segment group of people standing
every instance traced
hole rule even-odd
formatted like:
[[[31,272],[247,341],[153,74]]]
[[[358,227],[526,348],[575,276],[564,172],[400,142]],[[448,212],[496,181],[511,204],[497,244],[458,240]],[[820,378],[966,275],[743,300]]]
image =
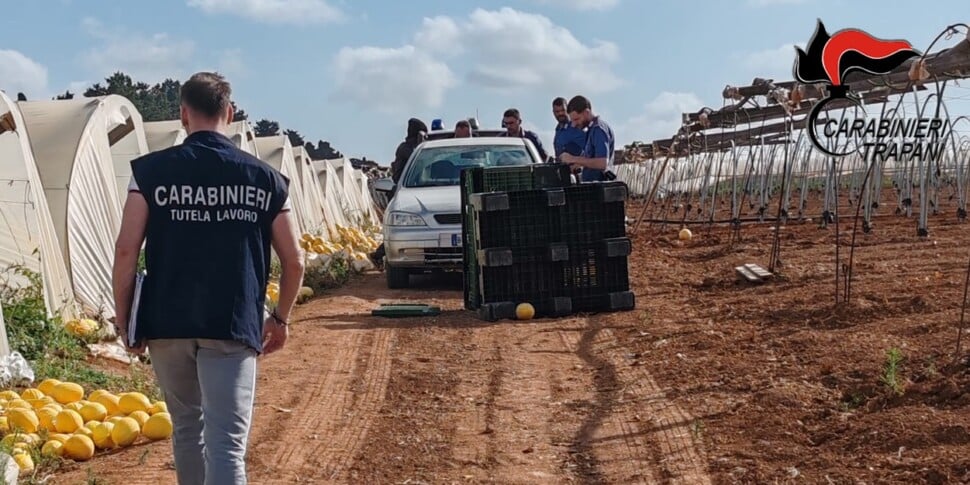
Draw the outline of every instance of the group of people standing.
[[[567,102],[566,98],[558,97],[552,101],[552,112],[556,122],[552,155],[548,154],[536,132],[523,128],[521,112],[515,108],[507,109],[503,114],[502,126],[506,129],[498,136],[525,138],[532,142],[542,160],[549,162],[559,162],[569,164],[582,182],[598,182],[612,179],[612,169],[615,146],[613,129],[603,120],[593,113],[590,101],[585,96],[575,96]],[[427,126],[420,119],[412,118],[408,121],[407,136],[397,149],[391,166],[392,178],[395,183],[399,181],[406,163],[417,146],[425,140],[428,132]],[[454,138],[473,137],[474,133],[470,121],[461,120],[456,123],[454,130]]]

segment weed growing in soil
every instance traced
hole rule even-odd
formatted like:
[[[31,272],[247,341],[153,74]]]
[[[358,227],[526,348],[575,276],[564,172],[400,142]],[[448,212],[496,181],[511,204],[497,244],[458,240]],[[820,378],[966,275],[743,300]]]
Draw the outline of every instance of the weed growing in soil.
[[[898,395],[902,395],[904,391],[904,387],[899,374],[900,365],[903,359],[902,352],[897,348],[892,348],[887,351],[886,358],[886,362],[884,367],[883,374],[880,379],[882,383],[886,385],[889,389]]]
[[[58,317],[48,317],[45,303],[41,275],[20,266],[15,266],[2,273],[9,277],[0,282],[0,300],[6,325],[11,350],[19,352],[29,362],[38,382],[47,378],[76,382],[87,388],[102,388],[114,391],[129,390],[138,390],[153,398],[158,398],[159,392],[152,379],[145,370],[133,366],[128,376],[120,376],[106,373],[91,367],[86,360],[88,354],[85,341],[69,333]],[[11,275],[27,282],[22,285],[8,284]]]

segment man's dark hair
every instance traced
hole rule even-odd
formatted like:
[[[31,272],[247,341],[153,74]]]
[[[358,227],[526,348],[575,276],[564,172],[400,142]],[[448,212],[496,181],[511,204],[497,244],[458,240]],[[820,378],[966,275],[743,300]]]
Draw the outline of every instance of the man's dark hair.
[[[565,98],[563,97],[558,97],[553,100],[552,105],[554,107],[560,106],[565,107],[567,103]]]
[[[459,128],[471,128],[469,121],[465,120],[461,120],[456,123],[455,127],[456,131]]]
[[[591,108],[591,104],[589,100],[583,96],[579,95],[572,98],[569,102],[567,106],[567,113],[581,113]]]
[[[512,117],[516,119],[521,119],[520,116],[519,110],[518,110],[514,108],[510,108],[505,111],[503,115],[503,118]]]
[[[212,118],[219,117],[230,104],[231,86],[221,74],[210,72],[200,72],[195,74],[181,86],[180,97],[182,103],[203,115]]]

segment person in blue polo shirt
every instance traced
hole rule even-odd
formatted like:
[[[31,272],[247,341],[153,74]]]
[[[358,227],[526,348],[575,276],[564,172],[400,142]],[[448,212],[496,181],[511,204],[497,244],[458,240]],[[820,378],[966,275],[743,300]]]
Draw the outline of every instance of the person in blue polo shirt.
[[[509,137],[515,137],[524,138],[530,140],[536,149],[542,162],[548,161],[548,157],[537,134],[529,130],[524,129],[521,124],[521,117],[519,111],[513,107],[504,112],[503,117],[503,124],[507,131],[502,133],[498,136]]]
[[[606,122],[593,114],[590,101],[582,96],[575,96],[568,102],[567,111],[574,127],[581,129],[586,129],[586,141],[582,155],[577,156],[568,154],[561,155],[562,161],[574,167],[582,170],[581,177],[582,182],[608,181],[607,172],[613,166],[614,148],[614,135],[612,130]]]
[[[217,73],[197,73],[180,87],[181,119],[188,135],[183,144],[132,160],[132,176],[116,247],[113,275],[117,333],[127,342],[128,322],[136,317],[134,353],[140,353],[147,347],[174,424],[173,449],[179,484],[246,484],[245,456],[255,392],[256,357],[282,349],[288,337],[287,323],[302,281],[303,269],[296,224],[288,209],[288,179],[265,163],[237,148],[225,134],[233,115],[230,84]],[[270,269],[271,245],[281,261],[280,294],[276,310],[264,321],[264,300]],[[136,315],[130,315],[135,289],[136,264],[144,241],[147,274],[141,287]]]
[[[562,97],[558,97],[553,100],[552,105],[553,114],[557,122],[555,129],[554,144],[554,153],[557,161],[561,160],[560,156],[564,153],[578,156],[582,154],[584,148],[586,143],[586,134],[584,130],[574,127],[571,122],[567,113],[567,100]]]

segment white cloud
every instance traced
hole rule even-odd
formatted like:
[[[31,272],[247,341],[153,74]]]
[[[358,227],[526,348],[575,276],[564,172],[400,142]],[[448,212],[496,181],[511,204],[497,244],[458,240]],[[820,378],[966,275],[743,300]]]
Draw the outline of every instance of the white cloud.
[[[622,81],[611,68],[619,59],[619,49],[611,42],[595,41],[588,46],[579,40],[567,29],[557,25],[542,15],[525,13],[509,8],[496,11],[477,9],[465,20],[459,22],[447,17],[426,18],[423,28],[415,35],[416,44],[431,51],[463,52],[462,59],[470,63],[472,68],[466,74],[469,81],[494,90],[505,91],[540,87],[547,91],[561,91],[592,93],[609,91],[621,85]]]
[[[208,13],[235,15],[259,22],[281,24],[292,24],[301,25],[327,23],[342,21],[345,17],[343,11],[324,0],[188,0],[187,5],[198,8]]]
[[[563,6],[570,9],[583,11],[598,10],[603,11],[611,9],[619,4],[619,0],[534,0],[539,3],[549,5]]]
[[[749,53],[739,56],[741,66],[746,69],[751,78],[756,77],[773,79],[777,81],[787,81],[792,79],[792,69],[796,56],[795,45],[804,47],[803,43],[796,44],[790,43],[777,47]]]
[[[454,76],[448,66],[410,45],[397,48],[380,48],[376,47],[342,48],[335,57],[336,90],[333,98],[350,100],[360,105],[386,112],[408,111],[428,107],[437,107],[442,105],[446,91],[456,84]]]
[[[23,92],[29,99],[48,98],[48,72],[46,67],[15,50],[0,49],[0,89],[4,90],[15,99],[18,92]]]
[[[413,36],[413,42],[397,48],[367,46],[342,49],[335,58],[337,85],[335,97],[350,99],[364,106],[386,110],[393,109],[435,107],[441,105],[448,90],[458,84],[459,75],[470,82],[492,90],[504,92],[539,91],[543,92],[599,93],[615,89],[623,82],[612,70],[619,59],[618,49],[614,43],[600,41],[584,44],[568,30],[555,24],[544,16],[520,12],[510,8],[495,11],[478,9],[465,18],[442,16],[424,19],[422,26]]]
[[[627,144],[634,141],[648,142],[673,136],[681,126],[683,113],[698,112],[704,105],[703,101],[694,93],[672,92],[665,91],[646,104],[642,113],[629,119],[617,127],[617,144]]]
[[[98,76],[107,76],[117,71],[122,71],[136,79],[146,81],[160,81],[166,78],[177,78],[185,73],[185,66],[190,61],[196,47],[192,41],[175,39],[164,33],[147,34],[128,32],[118,29],[107,28],[96,19],[86,17],[82,22],[82,26],[90,36],[100,40],[100,44],[82,53],[79,58],[85,66]]]
[[[242,49],[235,48],[223,51],[219,53],[218,71],[223,74],[229,76],[238,76],[245,75],[248,71],[244,58],[244,53]]]
[[[414,43],[418,48],[435,53],[456,55],[462,52],[461,40],[462,32],[457,22],[452,18],[445,16],[439,16],[431,18],[425,18],[421,29],[414,35]]]

